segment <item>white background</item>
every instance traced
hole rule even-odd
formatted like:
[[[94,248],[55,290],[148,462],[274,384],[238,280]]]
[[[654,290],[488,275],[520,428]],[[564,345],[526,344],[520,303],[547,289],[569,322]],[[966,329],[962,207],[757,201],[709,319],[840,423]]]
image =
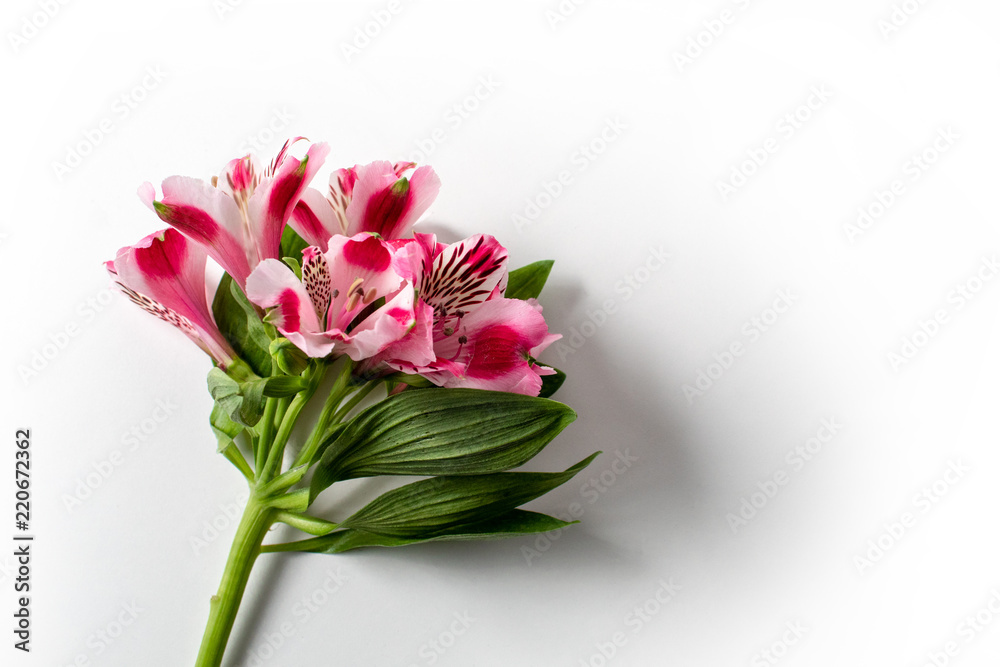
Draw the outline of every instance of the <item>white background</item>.
[[[417,157],[435,167],[444,184],[425,227],[451,241],[480,231],[498,236],[517,265],[552,257],[557,263],[542,300],[551,328],[567,337],[547,358],[570,374],[560,395],[581,417],[531,464],[532,469],[561,470],[598,448],[605,451],[581,477],[531,505],[562,516],[578,502],[583,522],[551,539],[436,545],[329,556],[262,557],[227,653],[229,665],[257,664],[408,665],[871,665],[995,665],[1000,657],[997,411],[999,282],[990,263],[1000,250],[996,211],[1000,5],[982,0],[585,2],[559,16],[557,2],[400,2],[333,3],[89,2],[47,3],[10,0],[3,16],[4,161],[0,253],[5,287],[4,471],[13,469],[13,430],[30,426],[33,437],[33,653],[12,650],[13,548],[1,548],[3,664],[191,665],[235,526],[225,515],[246,485],[216,450],[208,425],[207,360],[179,334],[110,292],[101,262],[163,225],[134,196],[137,185],[176,173],[207,178],[257,141],[268,158],[288,135],[330,142],[330,166]],[[12,472],[3,473],[4,516],[13,524]],[[554,199],[545,190],[563,170],[568,183]],[[374,488],[360,485],[342,500],[357,503]],[[808,462],[794,453],[820,433]],[[857,228],[859,206],[877,214]],[[134,448],[125,437],[134,428],[144,435]],[[638,461],[614,467],[617,451]]]

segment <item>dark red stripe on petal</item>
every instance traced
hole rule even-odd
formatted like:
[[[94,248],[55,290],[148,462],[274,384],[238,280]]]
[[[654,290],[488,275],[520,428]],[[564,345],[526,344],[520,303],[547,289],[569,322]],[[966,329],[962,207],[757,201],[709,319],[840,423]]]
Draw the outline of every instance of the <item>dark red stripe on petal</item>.
[[[343,257],[347,262],[374,272],[381,272],[386,270],[391,262],[391,255],[379,239],[373,236],[369,236],[362,240],[348,240],[343,246]]]
[[[506,325],[496,325],[483,330],[476,335],[472,356],[466,369],[466,376],[482,379],[493,379],[506,375],[515,369],[518,365],[526,363],[526,348],[522,337],[516,329]]]
[[[219,224],[210,214],[203,210],[192,206],[184,205],[170,205],[156,202],[156,211],[162,220],[173,226],[193,239],[208,247],[216,246],[219,236]]]
[[[369,200],[365,212],[362,225],[362,231],[375,232],[388,239],[393,238],[398,224],[408,208],[411,197],[411,192],[407,179],[399,179],[393,185],[374,194]]]
[[[277,304],[280,309],[282,320],[280,327],[286,331],[300,331],[301,327],[299,313],[300,299],[294,290],[290,289],[285,289],[280,293]]]
[[[267,205],[267,215],[282,222],[286,221],[292,212],[292,204],[296,201],[300,189],[303,185],[308,155],[297,165],[297,168],[285,171],[277,176],[271,190]]]
[[[134,258],[137,268],[149,277],[160,279],[176,279],[181,272],[188,254],[187,242],[179,232],[169,229],[162,232],[155,242],[146,247],[136,247],[134,251]]]

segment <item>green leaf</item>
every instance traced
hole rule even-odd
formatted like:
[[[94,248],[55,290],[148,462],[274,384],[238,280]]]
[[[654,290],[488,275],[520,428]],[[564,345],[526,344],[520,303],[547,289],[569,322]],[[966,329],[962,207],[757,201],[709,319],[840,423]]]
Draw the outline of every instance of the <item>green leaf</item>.
[[[208,374],[208,388],[219,409],[232,421],[239,425],[253,427],[259,420],[263,412],[264,392],[268,382],[274,378],[260,378],[240,384],[219,368],[212,368]]]
[[[210,421],[211,427],[217,438],[218,442],[218,451],[221,452],[232,443],[243,429],[241,425],[233,421],[217,401],[213,406],[210,417]]]
[[[246,361],[257,375],[265,377],[271,374],[271,359],[268,351],[270,340],[254,306],[249,302],[237,284],[226,273],[221,280],[213,302],[213,313],[217,326],[239,357]]]
[[[509,472],[481,475],[437,477],[409,484],[383,494],[341,523],[342,527],[394,537],[418,538],[441,533],[460,526],[484,522],[502,515],[542,495],[566,482],[588,465],[600,453],[598,452],[561,473],[545,473]]]
[[[223,371],[216,367],[209,371],[207,379],[209,392],[222,412],[236,423],[242,424],[240,413],[242,408],[243,398],[240,392],[240,385]]]
[[[538,298],[545,284],[554,263],[554,260],[541,260],[510,272],[505,297],[526,300],[532,298]]]
[[[542,376],[542,384],[539,397],[544,398],[549,398],[561,387],[567,377],[565,373],[558,369],[552,369],[556,371],[555,374]]]
[[[496,539],[547,532],[561,529],[578,522],[566,522],[544,514],[521,510],[514,510],[482,522],[457,527],[431,535],[415,537],[394,537],[353,529],[342,530],[322,537],[291,543],[297,551],[333,554],[364,547],[396,547],[435,541],[451,541]]]
[[[302,278],[302,271],[300,263],[296,258],[287,256],[282,258],[282,260],[288,267],[292,269],[296,276],[301,282]]]
[[[290,225],[286,224],[282,232],[279,255],[283,258],[292,258],[298,261],[302,256],[302,251],[309,245]]]
[[[517,394],[473,389],[411,389],[369,407],[348,423],[322,457],[312,480],[313,498],[335,481],[377,475],[466,475],[498,472],[520,466],[535,455],[577,416],[569,407],[551,400]]]
[[[257,424],[264,412],[265,396],[265,392],[269,378],[264,378],[240,384],[240,391],[243,398],[239,413],[240,421],[249,426],[253,426]]]
[[[415,388],[432,388],[436,386],[429,380],[420,375],[397,372],[384,377],[384,381],[391,383],[403,383]]]

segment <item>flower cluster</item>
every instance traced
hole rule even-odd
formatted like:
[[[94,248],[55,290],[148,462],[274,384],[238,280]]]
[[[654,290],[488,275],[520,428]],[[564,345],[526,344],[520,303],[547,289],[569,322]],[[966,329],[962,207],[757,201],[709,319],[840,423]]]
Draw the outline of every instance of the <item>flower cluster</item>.
[[[538,396],[544,376],[555,371],[536,362],[537,355],[560,336],[550,334],[537,301],[505,297],[508,277],[507,251],[493,236],[477,235],[450,245],[438,242],[434,235],[413,232],[413,225],[437,197],[441,182],[431,167],[381,161],[335,170],[326,193],[309,185],[330,151],[325,143],[311,144],[301,161],[289,153],[299,138],[289,141],[265,169],[251,155],[233,159],[212,182],[175,175],[163,181],[159,200],[151,183],[139,187],[139,196],[169,227],[123,249],[105,266],[127,295],[139,306],[178,327],[225,369],[239,357],[215,323],[205,274],[209,257],[219,264],[277,331],[311,359],[349,356],[357,372],[370,376],[397,372],[421,376],[437,386],[479,388]],[[293,232],[301,243],[294,256],[282,256],[282,239]]]

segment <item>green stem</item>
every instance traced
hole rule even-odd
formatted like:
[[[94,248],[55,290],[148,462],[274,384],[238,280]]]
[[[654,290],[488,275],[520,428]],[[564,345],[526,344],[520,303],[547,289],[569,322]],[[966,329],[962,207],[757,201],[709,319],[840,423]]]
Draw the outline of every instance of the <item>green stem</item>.
[[[373,380],[356,392],[354,396],[341,407],[334,415],[331,421],[335,425],[340,422],[373,390],[381,384],[381,380]]]
[[[258,478],[265,483],[271,480],[279,471],[282,461],[285,448],[301,411],[314,395],[326,372],[326,365],[322,364],[313,372],[307,369],[305,378],[308,382],[308,386],[294,397],[284,412],[278,431],[268,453],[267,460]]]
[[[241,452],[235,442],[230,442],[222,452],[225,457],[233,463],[244,476],[251,485],[254,481],[254,472],[249,465]]]
[[[345,359],[344,365],[330,393],[327,398],[317,423],[309,438],[290,467],[293,468],[311,463],[313,457],[321,444],[330,421],[342,401],[350,391],[351,383],[351,373],[353,365],[350,359]]]
[[[274,426],[274,420],[279,400],[281,399],[270,397],[265,400],[265,410],[261,420],[261,432],[254,452],[255,474],[255,478],[260,479],[266,460],[268,456],[273,438]]]
[[[255,496],[251,495],[236,533],[217,594],[211,597],[209,617],[195,667],[219,667],[254,563],[261,551],[263,540],[274,520],[274,513],[271,508],[261,505]]]

